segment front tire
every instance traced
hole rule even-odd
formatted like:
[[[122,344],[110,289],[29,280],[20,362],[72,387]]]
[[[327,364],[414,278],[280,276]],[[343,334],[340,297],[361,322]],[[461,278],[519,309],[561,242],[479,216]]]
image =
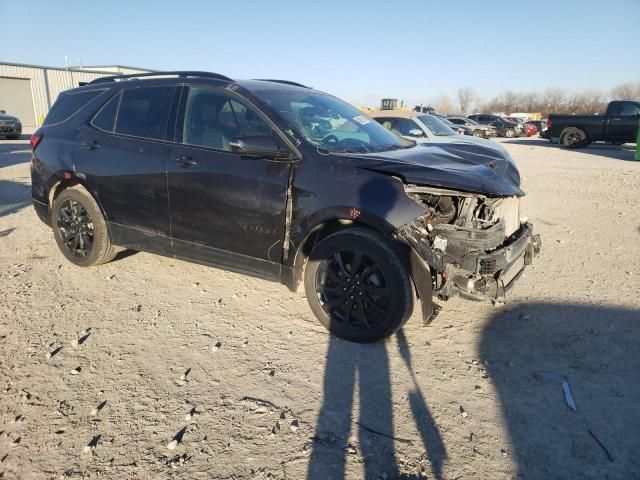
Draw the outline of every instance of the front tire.
[[[515,130],[512,128],[510,128],[505,131],[505,137],[508,138],[514,138],[516,134]]]
[[[115,257],[117,250],[111,242],[106,222],[99,207],[93,197],[82,186],[78,185],[63,190],[55,199],[52,208],[51,217],[55,240],[63,255],[73,264],[83,267],[90,267],[111,261]]]
[[[311,309],[322,324],[336,336],[359,343],[371,343],[385,338],[401,328],[413,311],[413,296],[410,278],[400,259],[387,240],[377,232],[358,227],[339,231],[328,236],[320,241],[311,252],[304,274],[305,291]]]
[[[481,130],[475,130],[473,134],[473,136],[477,137],[484,138],[484,132]]]

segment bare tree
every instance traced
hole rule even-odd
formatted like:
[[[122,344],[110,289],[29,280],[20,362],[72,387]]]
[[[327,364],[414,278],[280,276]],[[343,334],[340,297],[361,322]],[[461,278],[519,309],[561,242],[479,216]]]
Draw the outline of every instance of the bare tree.
[[[614,100],[625,100],[640,99],[640,82],[636,83],[627,83],[621,84],[613,88],[611,92],[611,98]]]
[[[544,113],[548,114],[556,112],[561,113],[565,111],[566,93],[563,89],[559,88],[546,88],[543,94]]]
[[[450,98],[446,95],[441,95],[431,102],[434,107],[438,113],[446,114],[450,114],[454,112],[454,107],[452,102]]]
[[[529,92],[521,95],[521,109],[526,112],[536,112],[540,110],[540,105],[541,101],[540,96],[537,92]]]
[[[597,113],[603,111],[606,104],[606,98],[601,91],[595,90],[589,90],[582,93],[578,96],[579,100],[579,109],[580,113],[588,114],[592,114]]]
[[[460,112],[465,117],[469,112],[471,105],[475,98],[475,94],[473,90],[469,87],[462,87],[458,89],[457,94]]]

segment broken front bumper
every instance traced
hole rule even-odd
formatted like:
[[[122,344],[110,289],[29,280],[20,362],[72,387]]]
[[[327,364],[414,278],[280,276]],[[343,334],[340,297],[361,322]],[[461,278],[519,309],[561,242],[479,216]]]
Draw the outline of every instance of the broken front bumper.
[[[453,228],[449,225],[438,227],[434,231],[436,239],[432,245],[425,242],[416,228],[410,224],[400,230],[400,235],[431,268],[434,282],[434,291],[440,299],[446,300],[452,295],[458,293],[471,298],[488,298],[495,301],[503,301],[526,267],[540,251],[541,243],[539,235],[533,235],[533,226],[529,223],[522,223],[519,229],[506,241],[496,248],[500,243],[500,238],[504,238],[504,224],[499,222],[491,228],[484,230]]]

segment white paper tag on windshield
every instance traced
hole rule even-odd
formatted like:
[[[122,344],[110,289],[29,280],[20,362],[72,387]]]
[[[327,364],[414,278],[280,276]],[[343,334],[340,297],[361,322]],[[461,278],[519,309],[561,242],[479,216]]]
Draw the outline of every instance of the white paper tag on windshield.
[[[367,118],[363,116],[360,115],[353,117],[353,120],[361,124],[361,125],[365,125],[371,122],[372,121]]]

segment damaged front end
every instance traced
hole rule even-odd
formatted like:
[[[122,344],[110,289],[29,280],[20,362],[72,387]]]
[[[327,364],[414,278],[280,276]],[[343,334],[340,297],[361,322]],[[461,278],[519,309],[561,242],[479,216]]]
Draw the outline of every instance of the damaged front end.
[[[397,232],[398,238],[407,243],[430,267],[434,293],[443,301],[456,294],[475,299],[487,298],[495,302],[503,301],[518,279],[540,250],[541,242],[539,235],[533,235],[533,225],[520,217],[518,196],[493,196],[406,184],[405,189],[408,196],[425,209],[425,213],[399,228]]]

